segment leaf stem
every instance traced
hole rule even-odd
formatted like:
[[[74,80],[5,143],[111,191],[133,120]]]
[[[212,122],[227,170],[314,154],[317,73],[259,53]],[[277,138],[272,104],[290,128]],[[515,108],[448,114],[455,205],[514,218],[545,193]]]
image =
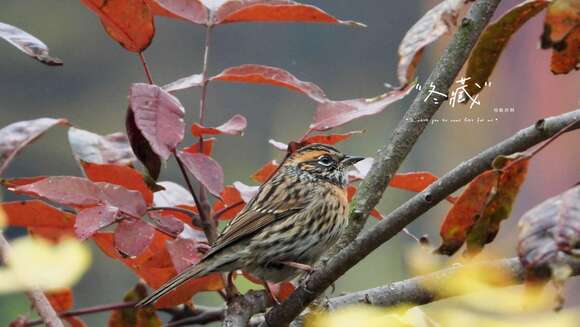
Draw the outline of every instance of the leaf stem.
[[[143,52],[139,52],[139,58],[142,65],[144,69],[146,76],[148,80],[149,84],[154,84],[151,73],[145,59]]]
[[[130,308],[134,307],[137,301],[133,301],[129,302],[124,302],[112,304],[97,305],[97,306],[83,308],[75,310],[71,310],[60,314],[59,317],[63,318],[77,316],[85,315],[103,312],[121,309]],[[41,320],[35,320],[27,323],[26,322],[26,326],[33,326],[42,324],[44,322]]]

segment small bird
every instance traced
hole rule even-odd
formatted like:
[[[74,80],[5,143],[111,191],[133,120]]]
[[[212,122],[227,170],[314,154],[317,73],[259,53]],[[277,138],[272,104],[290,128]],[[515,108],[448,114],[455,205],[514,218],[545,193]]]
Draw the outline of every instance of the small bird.
[[[346,189],[348,167],[365,158],[342,154],[332,146],[321,144],[312,144],[300,148],[286,158],[279,169],[261,186],[256,194],[224,230],[201,261],[185,270],[167,282],[139,303],[137,307],[149,305],[190,279],[216,272],[231,272],[240,270],[251,273],[265,281],[278,282],[289,280],[306,271],[312,271],[311,265],[336,241],[346,227],[348,218],[348,202]]]

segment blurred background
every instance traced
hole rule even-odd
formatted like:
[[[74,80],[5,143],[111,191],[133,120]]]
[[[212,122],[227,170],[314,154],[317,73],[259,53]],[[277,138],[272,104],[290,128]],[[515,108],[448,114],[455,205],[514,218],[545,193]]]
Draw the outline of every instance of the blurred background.
[[[97,17],[77,1],[47,0],[3,0],[0,4],[0,21],[22,28],[45,42],[53,54],[65,61],[63,67],[48,67],[33,61],[5,42],[0,42],[0,127],[13,122],[43,117],[66,117],[77,127],[101,134],[123,131],[128,89],[131,83],[146,81],[137,56],[125,50],[106,35]],[[385,83],[396,84],[397,47],[405,33],[436,1],[335,0],[331,1],[307,1],[340,18],[364,22],[367,28],[317,24],[231,24],[214,28],[210,60],[210,76],[228,67],[249,63],[277,66],[288,70],[302,80],[314,82],[324,89],[329,97],[336,100],[375,96],[385,91]],[[440,123],[429,126],[401,168],[401,172],[425,170],[440,176],[465,160],[541,118],[580,108],[580,73],[556,76],[549,71],[550,52],[538,49],[544,13],[525,24],[510,42],[490,79],[492,85],[480,94],[481,105],[473,107],[443,105],[436,118],[498,118],[494,123]],[[220,136],[214,148],[214,156],[224,167],[226,184],[238,180],[251,185],[249,176],[269,159],[281,159],[282,154],[267,143],[270,138],[285,142],[301,137],[310,122],[316,104],[304,95],[273,87],[215,82],[209,85],[207,125],[219,125],[237,112],[247,116],[249,124],[244,137]],[[569,188],[580,180],[580,132],[563,136],[534,159],[510,220],[504,223],[496,241],[486,251],[497,256],[514,256],[517,218],[534,205]],[[163,84],[201,71],[204,29],[188,22],[156,17],[156,37],[145,54],[157,84]],[[337,282],[335,294],[372,287],[409,277],[405,267],[405,254],[412,242],[407,236],[399,235],[366,258]],[[71,153],[64,128],[55,128],[21,154],[4,174],[8,177],[47,175],[79,175],[80,171]],[[118,302],[137,280],[127,268],[91,247],[95,250],[93,266],[74,289],[77,307]],[[375,116],[359,119],[335,131],[366,129],[366,133],[338,145],[344,152],[370,156],[385,142],[415,95],[415,90],[407,98]],[[438,227],[450,204],[442,203],[411,225],[409,229],[416,234],[428,234],[435,245],[439,244]],[[5,326],[18,315],[31,312],[23,294],[0,295],[0,326]],[[418,82],[422,84],[448,40],[447,36],[428,49],[418,72]],[[199,90],[193,89],[176,94],[187,109],[187,122],[197,120]],[[388,189],[378,209],[385,214],[413,195],[408,192]],[[160,179],[182,182],[174,161],[168,161]],[[219,304],[219,298],[211,294],[200,294],[193,299],[196,304]],[[103,326],[108,317],[107,313],[84,317],[89,326]],[[520,1],[502,1],[498,14],[503,12]],[[567,287],[580,291],[580,282],[570,281]],[[514,112],[496,113],[493,108],[514,108]],[[12,194],[3,193],[5,201],[17,199]],[[10,230],[9,237],[19,232]],[[185,144],[192,143],[189,135]]]

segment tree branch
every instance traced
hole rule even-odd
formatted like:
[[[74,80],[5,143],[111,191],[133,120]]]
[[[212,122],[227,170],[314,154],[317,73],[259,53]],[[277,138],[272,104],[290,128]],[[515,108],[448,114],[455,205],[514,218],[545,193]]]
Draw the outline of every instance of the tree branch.
[[[283,326],[292,321],[298,314],[333,282],[351,267],[388,238],[372,247],[353,240],[362,229],[371,210],[378,204],[390,180],[411,150],[433,116],[441,106],[441,102],[424,101],[428,92],[427,88],[423,88],[414,100],[406,114],[392,134],[390,142],[381,148],[378,152],[371,170],[359,187],[349,219],[350,222],[346,232],[330,253],[330,257],[340,249],[344,249],[323,268],[311,275],[307,285],[300,287],[283,303],[266,314],[266,322],[261,325]],[[472,6],[467,14],[463,19],[460,26],[427,80],[427,86],[433,84],[437,90],[449,90],[481,33],[491,18],[501,0],[478,0]],[[363,255],[349,258],[346,250],[350,249],[354,248]],[[406,226],[399,224],[397,232]]]
[[[335,310],[341,307],[353,304],[362,303],[385,307],[405,303],[411,303],[419,305],[454,296],[462,295],[466,293],[440,293],[436,290],[442,290],[449,289],[445,286],[450,284],[466,268],[462,265],[456,266],[432,273],[370,289],[351,293],[329,299],[324,303],[324,307],[329,310]],[[523,282],[525,270],[518,258],[511,258],[479,263],[476,268],[491,272],[506,273],[508,278],[494,281],[493,287],[502,287],[511,286]],[[580,274],[580,263],[576,261],[570,261],[574,276]]]
[[[257,291],[251,290],[243,296],[238,296],[228,303],[225,317],[223,321],[223,326],[234,327],[240,327],[247,326],[250,319],[253,315],[264,311],[267,307],[271,306],[273,302],[269,295],[264,291]]]
[[[37,289],[33,289],[26,292],[26,294],[35,309],[46,326],[51,327],[64,327],[62,323],[57,314],[45,295],[41,290]],[[7,255],[10,250],[10,245],[0,230],[0,259],[5,262]]]

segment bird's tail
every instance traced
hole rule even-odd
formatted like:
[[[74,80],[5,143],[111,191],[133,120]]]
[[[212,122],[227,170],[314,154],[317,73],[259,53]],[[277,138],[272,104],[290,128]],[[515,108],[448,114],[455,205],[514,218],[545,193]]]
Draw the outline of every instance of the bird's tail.
[[[193,278],[200,277],[213,272],[214,265],[210,264],[215,260],[208,260],[206,261],[201,261],[196,265],[188,268],[177,275],[168,281],[157,289],[151,294],[136,304],[136,308],[141,308],[149,305],[157,301],[161,297],[174,290],[181,285],[189,280]]]

